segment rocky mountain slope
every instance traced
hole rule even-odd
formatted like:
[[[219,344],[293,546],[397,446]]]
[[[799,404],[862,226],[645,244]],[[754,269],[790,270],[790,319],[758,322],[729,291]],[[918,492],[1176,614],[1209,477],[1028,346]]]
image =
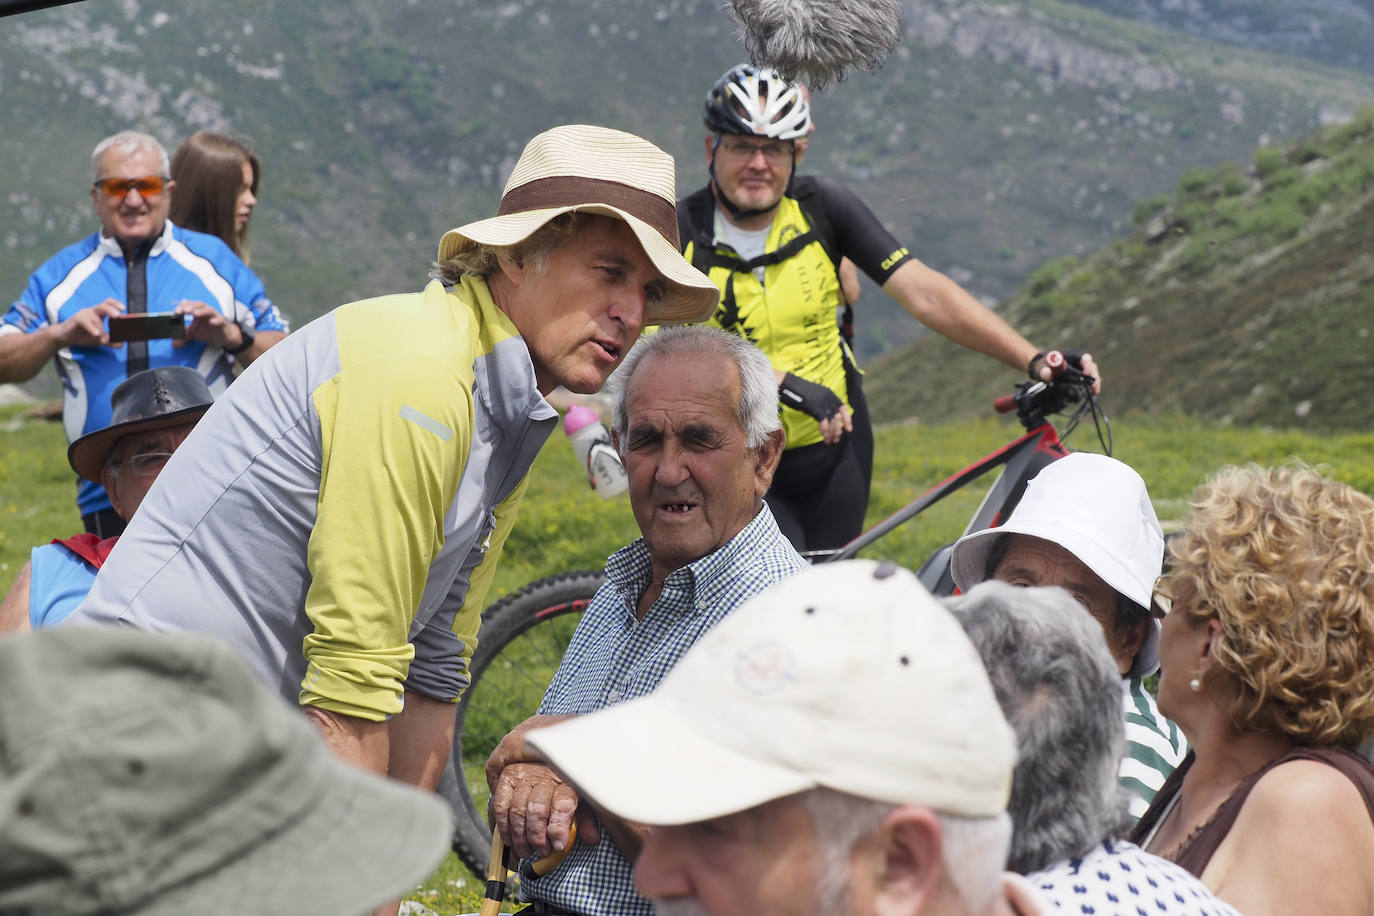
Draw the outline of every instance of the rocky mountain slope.
[[[492,211],[507,172],[528,136],[556,122],[587,121],[634,129],[677,155],[684,193],[704,181],[699,101],[716,75],[744,54],[723,11],[711,0],[421,0],[263,3],[245,0],[89,0],[0,20],[0,189],[10,213],[0,233],[0,275],[14,296],[28,272],[56,249],[91,231],[88,151],[100,137],[130,125],[153,131],[170,145],[199,127],[227,129],[252,137],[266,167],[253,232],[253,262],[277,303],[300,323],[343,301],[420,284],[444,229]],[[1323,67],[1291,55],[1260,53],[1056,0],[907,0],[906,38],[880,71],[857,76],[816,96],[818,124],[805,167],[849,181],[923,260],[949,273],[989,303],[1006,297],[1037,265],[1066,254],[1085,255],[1129,229],[1134,202],[1172,187],[1189,168],[1249,159],[1254,148],[1345,119],[1374,96],[1374,75],[1357,68]],[[916,337],[920,327],[874,289],[861,302],[860,353],[871,356]]]

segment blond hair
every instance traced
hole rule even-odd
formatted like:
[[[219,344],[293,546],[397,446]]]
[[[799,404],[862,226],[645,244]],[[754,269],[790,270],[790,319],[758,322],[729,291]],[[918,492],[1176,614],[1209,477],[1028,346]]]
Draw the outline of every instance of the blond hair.
[[[1186,531],[1170,545],[1176,580],[1190,584],[1197,599],[1177,609],[1197,623],[1215,618],[1222,626],[1212,648],[1216,663],[1236,688],[1229,710],[1236,729],[1282,735],[1300,743],[1353,747],[1374,730],[1374,501],[1350,487],[1302,466],[1267,468],[1251,465],[1224,468],[1195,491]]]
[[[602,215],[571,211],[554,217],[534,231],[525,239],[508,247],[476,243],[469,245],[443,261],[434,262],[429,277],[450,286],[457,284],[465,274],[486,279],[495,271],[500,258],[522,262],[528,257],[537,272],[542,273],[552,252],[578,232],[585,230],[587,221],[594,218],[609,219]]]

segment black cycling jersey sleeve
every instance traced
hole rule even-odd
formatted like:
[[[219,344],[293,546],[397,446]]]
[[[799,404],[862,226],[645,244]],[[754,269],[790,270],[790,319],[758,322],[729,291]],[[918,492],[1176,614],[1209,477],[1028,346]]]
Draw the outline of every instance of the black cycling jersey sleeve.
[[[826,218],[829,222],[840,254],[849,258],[861,270],[877,283],[884,284],[898,267],[913,258],[908,248],[897,240],[883,225],[867,205],[852,191],[840,182],[819,176],[814,176],[814,205],[823,208]]]

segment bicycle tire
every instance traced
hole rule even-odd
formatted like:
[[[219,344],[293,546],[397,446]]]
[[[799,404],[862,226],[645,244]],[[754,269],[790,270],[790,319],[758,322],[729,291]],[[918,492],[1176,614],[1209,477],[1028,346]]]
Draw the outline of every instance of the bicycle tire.
[[[470,684],[457,705],[453,749],[437,790],[453,809],[456,820],[451,848],[475,875],[483,876],[490,856],[491,830],[486,817],[487,790],[484,766],[493,748],[511,728],[534,713],[556,670],[582,612],[605,578],[601,570],[580,570],[555,575],[529,583],[484,610],[477,649],[470,663]]]

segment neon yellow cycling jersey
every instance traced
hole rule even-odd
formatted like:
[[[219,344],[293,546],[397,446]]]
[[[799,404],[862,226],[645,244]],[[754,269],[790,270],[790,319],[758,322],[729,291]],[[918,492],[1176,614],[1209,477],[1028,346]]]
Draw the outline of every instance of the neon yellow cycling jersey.
[[[799,177],[781,201],[770,228],[763,256],[746,262],[732,248],[716,239],[714,231],[714,199],[708,186],[679,202],[679,222],[686,257],[709,275],[722,292],[722,300],[709,323],[746,337],[768,355],[774,368],[826,386],[848,404],[844,360],[854,361],[837,326],[835,309],[844,305],[835,264],[845,255],[881,285],[911,256],[857,197],[840,183],[813,177]],[[822,441],[817,421],[792,407],[780,407],[789,449]]]

